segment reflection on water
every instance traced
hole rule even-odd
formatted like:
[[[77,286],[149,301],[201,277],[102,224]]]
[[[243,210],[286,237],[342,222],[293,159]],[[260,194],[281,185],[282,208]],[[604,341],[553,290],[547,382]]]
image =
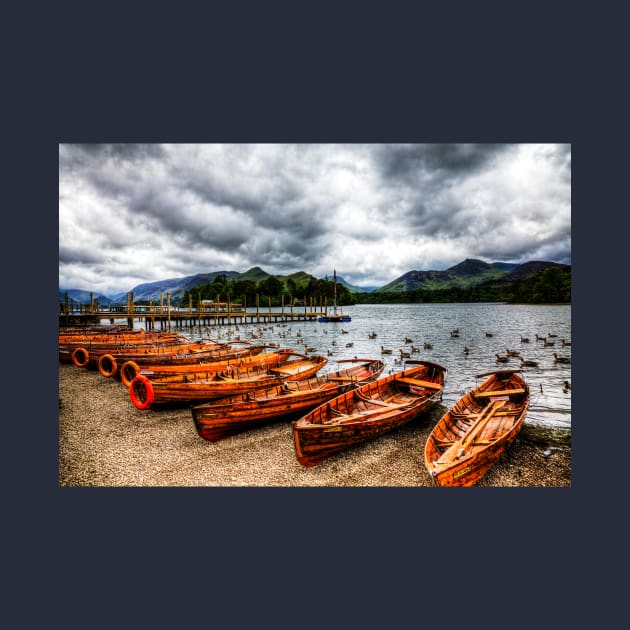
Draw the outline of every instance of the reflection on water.
[[[431,360],[444,366],[448,370],[442,404],[449,407],[479,381],[475,375],[496,369],[521,367],[519,357],[510,357],[507,363],[497,363],[496,355],[505,356],[508,350],[519,353],[521,358],[538,363],[537,367],[523,367],[523,373],[531,388],[531,403],[526,422],[532,430],[537,426],[555,430],[571,430],[571,390],[566,388],[565,381],[571,384],[571,364],[554,362],[553,353],[571,359],[571,346],[562,344],[571,340],[571,305],[514,305],[485,303],[481,304],[436,304],[358,305],[344,308],[353,319],[348,323],[295,322],[291,324],[266,323],[203,328],[203,335],[222,340],[237,337],[272,342],[301,351],[328,356],[332,368],[336,359],[355,357],[381,357],[386,363],[385,374],[402,369],[401,351],[409,353],[410,358]],[[391,350],[392,354],[381,354],[381,347]],[[458,336],[450,335],[453,330],[459,330]],[[433,347],[425,349],[425,342]],[[183,329],[184,334],[192,329]]]

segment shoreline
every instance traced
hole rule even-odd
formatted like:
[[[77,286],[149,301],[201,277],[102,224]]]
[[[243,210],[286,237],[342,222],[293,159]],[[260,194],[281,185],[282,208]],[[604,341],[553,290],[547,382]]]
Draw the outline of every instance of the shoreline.
[[[101,376],[99,372],[59,363],[59,486],[124,487],[433,487],[423,462],[424,444],[433,426],[445,409],[442,405],[407,425],[380,438],[340,453],[312,468],[305,468],[299,464],[295,455],[290,421],[281,420],[213,443],[200,438],[196,432],[190,411],[188,407],[141,411],[132,405],[127,389],[121,382]],[[561,445],[528,438],[527,425],[504,455],[478,483],[476,487],[571,487],[571,445]]]

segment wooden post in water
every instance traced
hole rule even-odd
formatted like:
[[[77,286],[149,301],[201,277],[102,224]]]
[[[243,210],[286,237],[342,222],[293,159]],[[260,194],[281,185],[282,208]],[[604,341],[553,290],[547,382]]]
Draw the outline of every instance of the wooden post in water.
[[[260,322],[259,307],[259,295],[257,292],[256,297],[256,318],[258,324]]]
[[[127,306],[127,311],[128,315],[127,322],[128,328],[133,329],[133,322],[134,300],[134,295],[133,290],[127,294],[128,301]]]
[[[167,292],[167,313],[168,329],[170,332],[171,328],[171,321],[170,296],[170,292]]]
[[[163,295],[164,294],[160,293],[160,329],[162,330],[164,326],[163,323]]]

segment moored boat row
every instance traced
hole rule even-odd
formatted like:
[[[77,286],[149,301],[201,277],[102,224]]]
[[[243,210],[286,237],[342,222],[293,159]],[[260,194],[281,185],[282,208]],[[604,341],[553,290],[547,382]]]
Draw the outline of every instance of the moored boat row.
[[[141,373],[132,379],[129,388],[129,395],[134,405],[140,409],[169,405],[195,404],[232,395],[240,394],[280,384],[288,379],[289,373],[291,380],[303,380],[315,375],[327,362],[327,358],[320,356],[308,356],[293,352],[294,360],[285,361],[280,367],[258,366],[251,368],[230,367],[217,370],[211,363],[202,371],[183,373],[151,374]]]
[[[229,344],[203,343],[194,352],[190,342],[172,353],[149,343],[136,352],[111,351],[97,354],[96,365],[102,375],[121,379],[134,406],[146,410],[168,405],[190,406],[193,423],[199,437],[213,442],[276,420],[290,420],[297,460],[304,467],[314,466],[336,453],[373,439],[413,421],[442,400],[447,369],[435,363],[421,360],[407,361],[403,370],[383,377],[384,362],[377,359],[341,359],[333,370],[324,356],[302,354],[290,348],[269,350],[269,346],[255,346],[245,343],[238,350]],[[496,370],[478,375],[487,379],[466,394],[438,420],[424,447],[424,465],[436,486],[473,486],[501,456],[515,439],[523,424],[529,405],[529,388],[519,370]],[[72,345],[68,335],[63,337],[63,345]],[[90,344],[98,348],[97,332]],[[85,366],[94,367],[94,360],[90,357]],[[60,332],[60,361],[62,345]]]
[[[414,367],[368,383],[340,395],[293,422],[293,435],[298,461],[305,466],[315,465],[327,457],[360,442],[376,438],[409,422],[441,400],[446,368],[426,361],[414,361]]]
[[[210,441],[217,441],[235,433],[279,419],[288,419],[307,412],[321,404],[346,392],[360,384],[376,380],[384,368],[384,363],[377,359],[349,359],[338,361],[340,365],[350,365],[324,375],[301,380],[286,380],[271,387],[247,393],[192,407],[192,415],[199,436]]]

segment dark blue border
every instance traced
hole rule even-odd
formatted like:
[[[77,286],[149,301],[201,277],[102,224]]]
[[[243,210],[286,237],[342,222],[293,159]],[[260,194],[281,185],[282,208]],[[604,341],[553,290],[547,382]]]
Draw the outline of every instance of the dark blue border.
[[[189,15],[153,5],[141,15],[126,4],[124,12],[32,14],[27,20],[38,39],[35,51],[20,45],[22,64],[10,91],[13,134],[7,174],[12,195],[7,210],[22,236],[5,270],[13,282],[12,299],[23,294],[42,308],[10,319],[12,368],[4,449],[11,474],[7,477],[14,591],[24,618],[44,608],[68,627],[131,625],[166,627],[206,622],[247,628],[264,620],[288,627],[315,625],[334,614],[341,625],[393,626],[456,619],[452,590],[468,593],[456,605],[467,609],[492,585],[492,603],[502,627],[570,619],[584,573],[582,557],[601,568],[605,560],[594,553],[593,540],[605,547],[617,528],[607,519],[614,480],[606,463],[592,457],[591,447],[615,402],[600,385],[593,399],[587,365],[599,361],[599,383],[611,372],[592,330],[614,332],[621,324],[607,270],[616,265],[612,216],[622,208],[612,189],[626,160],[615,154],[615,118],[621,107],[613,97],[623,74],[614,53],[614,29],[595,46],[580,47],[571,37],[579,25],[597,38],[589,19],[570,4],[564,12],[531,3],[510,14],[504,4],[480,18],[478,5],[464,5],[442,16],[424,11],[401,15],[359,6],[354,13],[291,10],[270,24],[263,6],[226,17],[211,11]],[[570,142],[573,147],[573,427],[573,486],[568,489],[475,489],[469,492],[428,492],[422,489],[59,489],[57,482],[57,239],[58,143],[71,141],[468,142]]]

